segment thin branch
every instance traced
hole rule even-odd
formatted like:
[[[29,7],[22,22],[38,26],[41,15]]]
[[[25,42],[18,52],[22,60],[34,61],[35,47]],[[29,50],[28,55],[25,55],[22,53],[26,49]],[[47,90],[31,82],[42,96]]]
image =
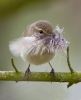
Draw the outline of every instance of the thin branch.
[[[16,67],[14,63],[13,58],[11,58],[11,63],[13,68],[14,68],[17,73],[19,72]]]
[[[69,58],[69,45],[67,48],[67,62],[70,72],[73,73],[74,71],[72,67],[71,66]]]
[[[79,82],[81,82],[81,72],[75,72],[72,74],[69,72],[56,72],[55,74],[55,78],[51,76],[53,75],[49,75],[49,72],[32,72],[32,73],[28,75],[28,81],[43,82],[52,82],[50,81],[55,82],[69,82],[70,84],[69,83],[67,87],[69,87],[73,84],[75,84]],[[0,71],[0,81],[18,81],[16,82],[21,81],[27,81],[26,76],[25,78],[24,72],[18,72],[18,73],[11,71]]]

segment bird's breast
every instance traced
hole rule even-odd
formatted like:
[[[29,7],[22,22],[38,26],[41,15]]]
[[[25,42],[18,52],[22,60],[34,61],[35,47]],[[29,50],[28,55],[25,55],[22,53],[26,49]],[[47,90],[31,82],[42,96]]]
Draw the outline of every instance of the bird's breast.
[[[34,55],[30,56],[32,55],[28,55],[26,59],[30,64],[38,65],[49,62],[52,58],[53,60],[54,54],[52,53],[43,53],[45,54],[40,54]]]
[[[49,48],[45,47],[47,48],[42,48],[42,46],[38,47],[39,46],[35,47],[28,53],[22,53],[22,55],[21,55],[23,59],[31,64],[38,65],[40,65],[48,62],[53,59],[53,58],[55,54],[54,52],[50,52],[50,49],[52,48]]]

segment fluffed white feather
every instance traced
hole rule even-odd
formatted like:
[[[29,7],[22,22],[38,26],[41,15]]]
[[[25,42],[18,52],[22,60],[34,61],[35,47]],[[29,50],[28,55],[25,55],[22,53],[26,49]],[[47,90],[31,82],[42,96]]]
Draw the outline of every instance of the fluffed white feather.
[[[12,54],[16,56],[20,56],[22,52],[25,52],[29,47],[30,49],[30,47],[34,40],[35,41],[36,40],[35,37],[22,37],[15,40],[10,42],[9,44],[9,48]]]

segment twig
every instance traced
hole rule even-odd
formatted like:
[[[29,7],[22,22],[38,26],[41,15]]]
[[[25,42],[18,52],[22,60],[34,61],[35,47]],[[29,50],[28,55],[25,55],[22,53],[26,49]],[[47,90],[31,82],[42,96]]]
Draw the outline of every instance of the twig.
[[[75,72],[71,74],[70,72],[55,72],[55,76],[56,75],[54,80],[53,78],[50,74],[49,76],[49,72],[31,72],[31,74],[29,74],[28,79],[28,81],[29,81],[33,82],[31,81],[36,82],[50,82],[51,84],[51,79],[53,79],[52,82],[64,82],[62,83],[66,82],[70,82],[69,83],[67,86],[68,88],[74,84],[78,84],[76,83],[81,82],[81,72]],[[0,81],[17,81],[15,82],[23,81],[27,81],[27,78],[25,77],[24,76],[24,72],[21,72],[17,73],[13,71],[0,71]]]
[[[13,58],[11,58],[11,63],[13,67],[17,73],[19,72],[16,67],[14,63]]]
[[[67,48],[67,61],[70,72],[73,73],[74,71],[71,66],[69,58],[69,45]]]

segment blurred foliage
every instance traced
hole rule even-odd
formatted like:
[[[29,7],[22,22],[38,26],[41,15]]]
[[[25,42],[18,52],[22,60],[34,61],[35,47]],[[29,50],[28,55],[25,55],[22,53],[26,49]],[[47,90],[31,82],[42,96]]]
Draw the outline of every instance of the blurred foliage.
[[[11,14],[9,13],[14,13],[12,12],[26,5],[28,7],[37,3],[38,4],[40,5],[41,2],[45,4],[46,3],[51,2],[48,0],[0,0],[0,17],[6,17],[4,16]],[[55,1],[56,0],[54,0],[54,1]],[[42,7],[43,7],[43,6],[42,5]]]

